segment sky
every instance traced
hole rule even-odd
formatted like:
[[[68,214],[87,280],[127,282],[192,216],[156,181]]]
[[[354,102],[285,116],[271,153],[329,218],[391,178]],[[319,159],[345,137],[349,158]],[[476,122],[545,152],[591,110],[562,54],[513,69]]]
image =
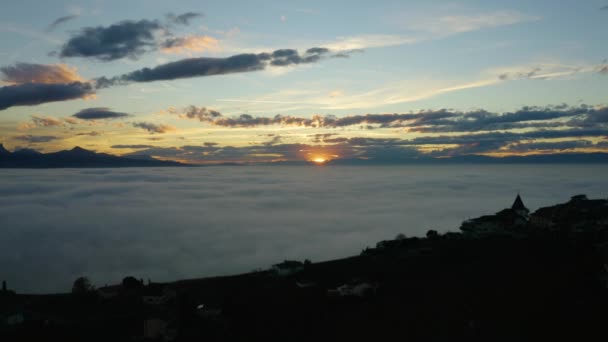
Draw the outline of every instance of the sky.
[[[608,152],[608,100],[608,52],[605,46],[605,34],[608,30],[608,1],[422,1],[152,1],[20,1],[3,4],[0,20],[0,142],[11,151],[26,148],[48,153],[78,146],[95,151],[128,156],[149,156],[192,163],[257,162],[306,160],[359,159],[396,161],[423,157],[442,158],[473,154],[496,156],[578,152]]]

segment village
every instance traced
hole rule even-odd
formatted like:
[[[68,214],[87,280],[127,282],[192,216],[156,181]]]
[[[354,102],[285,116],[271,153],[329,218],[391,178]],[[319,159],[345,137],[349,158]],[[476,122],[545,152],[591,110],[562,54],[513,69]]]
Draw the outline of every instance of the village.
[[[391,240],[382,241],[353,257],[318,263],[289,260],[273,265],[268,269],[235,276],[185,280],[168,283],[158,283],[129,276],[116,285],[107,285],[95,288],[86,277],[76,279],[69,293],[50,295],[27,295],[11,289],[7,281],[3,281],[0,293],[0,341],[54,340],[71,341],[178,341],[209,340],[213,341],[274,340],[374,340],[396,336],[424,339],[466,338],[474,340],[516,340],[531,336],[545,339],[552,336],[579,338],[603,329],[604,308],[608,301],[608,199],[589,199],[584,195],[573,196],[568,202],[538,209],[531,214],[519,193],[511,206],[492,215],[483,216],[462,222],[459,232],[440,233],[430,229],[424,237],[407,237],[402,234]]]

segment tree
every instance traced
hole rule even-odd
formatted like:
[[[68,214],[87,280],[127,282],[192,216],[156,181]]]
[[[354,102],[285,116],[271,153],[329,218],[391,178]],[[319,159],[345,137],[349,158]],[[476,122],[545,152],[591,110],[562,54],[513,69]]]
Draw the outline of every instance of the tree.
[[[427,238],[433,240],[431,239],[436,239],[440,237],[439,233],[435,230],[428,230],[426,234],[426,236]]]
[[[141,282],[134,277],[132,276],[127,276],[129,277],[125,277],[122,281],[122,286],[124,290],[129,291],[134,291],[139,290],[142,286],[143,288],[143,281]]]
[[[91,284],[89,279],[88,278],[83,276],[76,279],[73,284],[72,291],[73,294],[84,294],[89,292],[93,290],[94,288]]]

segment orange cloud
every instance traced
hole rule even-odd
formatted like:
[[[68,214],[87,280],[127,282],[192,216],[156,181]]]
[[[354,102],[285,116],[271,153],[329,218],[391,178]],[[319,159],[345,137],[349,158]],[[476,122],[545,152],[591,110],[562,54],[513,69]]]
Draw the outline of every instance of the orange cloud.
[[[78,73],[76,67],[71,67],[65,64],[55,64],[51,65],[22,63],[18,63],[13,66],[4,67],[0,69],[0,71],[4,76],[2,80],[10,84],[40,83],[45,84],[64,84],[76,82],[86,82]]]
[[[37,115],[31,115],[31,121],[27,122],[20,123],[17,127],[18,130],[26,130],[33,129],[39,127],[44,127],[63,126],[66,122],[70,124],[78,124],[77,120],[69,118],[63,118],[61,119],[49,116],[45,117]]]

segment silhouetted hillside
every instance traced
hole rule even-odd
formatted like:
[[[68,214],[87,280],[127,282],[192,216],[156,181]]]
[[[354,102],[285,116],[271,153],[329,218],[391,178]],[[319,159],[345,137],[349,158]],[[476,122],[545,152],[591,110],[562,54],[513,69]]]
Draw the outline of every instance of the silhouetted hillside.
[[[86,278],[76,279],[71,294],[49,295],[18,295],[5,287],[0,293],[0,339],[10,341],[46,340],[79,341],[366,341],[404,340],[409,341],[530,341],[561,340],[586,341],[605,334],[605,311],[608,301],[608,200],[589,200],[583,195],[577,195],[569,202],[541,209],[530,215],[519,195],[512,206],[493,215],[474,219],[465,225],[464,234],[429,231],[426,238],[398,236],[393,240],[380,241],[374,248],[367,248],[358,256],[319,263],[287,261],[274,265],[268,269],[235,276],[185,280],[164,284],[147,282],[130,276],[124,278],[121,284],[94,289]]]
[[[151,158],[147,159],[137,159],[121,157],[102,153],[98,153],[78,147],[68,150],[43,154],[34,150],[26,149],[19,150],[12,153],[8,151],[0,144],[0,167],[9,168],[51,168],[96,167],[139,167],[180,166],[185,165],[177,162],[155,160]]]

